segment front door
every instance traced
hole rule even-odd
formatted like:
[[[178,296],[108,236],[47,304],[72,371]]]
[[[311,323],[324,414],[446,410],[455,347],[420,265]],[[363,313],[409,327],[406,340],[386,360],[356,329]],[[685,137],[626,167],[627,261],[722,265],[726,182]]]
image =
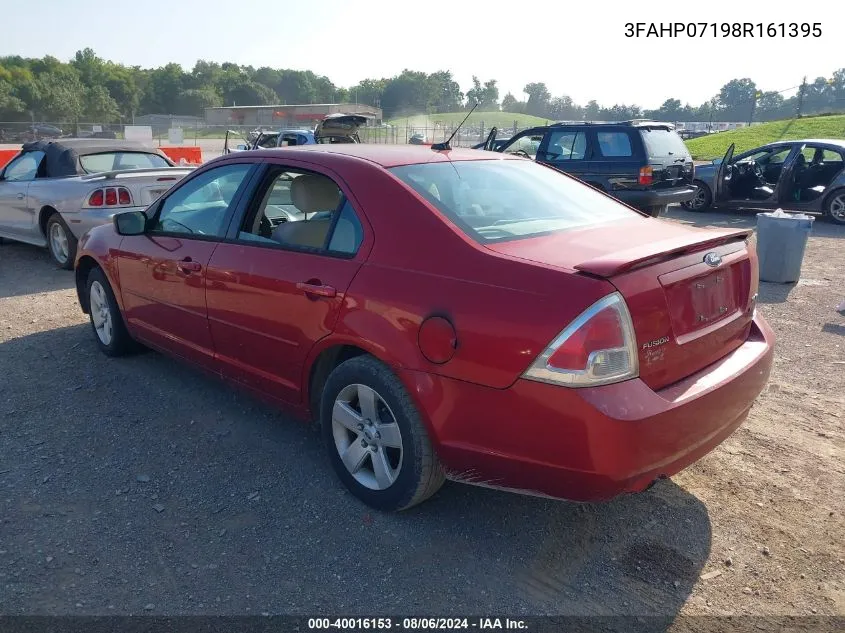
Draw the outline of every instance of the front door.
[[[225,233],[243,191],[255,166],[250,163],[230,163],[197,174],[167,193],[165,197],[150,209],[151,214],[145,234],[125,237],[121,243],[117,259],[125,315],[129,329],[141,340],[209,369],[216,368],[206,309],[206,268],[214,250]]]
[[[368,244],[365,222],[357,212],[353,201],[335,174],[300,168],[291,160],[282,164],[271,162],[241,220],[233,222],[226,242],[219,245],[209,261],[207,300],[211,333],[224,375],[269,397],[295,404],[300,404],[304,364],[315,343],[332,332],[344,303],[346,291],[362,263]]]
[[[28,192],[30,184],[36,178],[45,154],[41,151],[31,151],[19,155],[10,162],[3,171],[0,177],[0,234],[10,237],[20,237],[30,242],[39,235],[37,229],[34,210],[30,208],[28,201]]]

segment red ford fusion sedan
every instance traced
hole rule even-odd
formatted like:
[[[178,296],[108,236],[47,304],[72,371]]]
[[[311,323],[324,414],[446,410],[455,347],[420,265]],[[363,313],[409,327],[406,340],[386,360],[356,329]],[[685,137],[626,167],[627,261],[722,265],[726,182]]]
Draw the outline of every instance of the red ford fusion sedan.
[[[432,496],[447,479],[578,501],[596,501],[646,489],[658,479],[673,475],[716,447],[742,423],[768,378],[773,356],[773,332],[755,309],[759,269],[748,231],[696,229],[648,217],[564,174],[526,159],[480,151],[357,144],[312,146],[238,153],[212,160],[180,181],[146,210],[118,214],[113,224],[94,228],[81,240],[75,267],[79,303],[90,318],[98,347],[111,357],[127,353],[139,344],[176,356],[318,423],[338,479],[358,498],[381,510],[404,510]]]

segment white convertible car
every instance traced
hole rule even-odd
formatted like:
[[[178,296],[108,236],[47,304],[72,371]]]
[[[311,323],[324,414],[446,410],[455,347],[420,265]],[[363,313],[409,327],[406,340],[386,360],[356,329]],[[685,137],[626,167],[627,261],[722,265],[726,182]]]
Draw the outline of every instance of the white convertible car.
[[[177,166],[160,151],[139,143],[104,139],[62,139],[53,141],[38,141],[24,144],[20,153],[10,161],[0,173],[0,237],[47,247],[55,263],[61,268],[72,269],[78,240],[88,229],[111,221],[114,214],[121,211],[142,210],[194,168]]]

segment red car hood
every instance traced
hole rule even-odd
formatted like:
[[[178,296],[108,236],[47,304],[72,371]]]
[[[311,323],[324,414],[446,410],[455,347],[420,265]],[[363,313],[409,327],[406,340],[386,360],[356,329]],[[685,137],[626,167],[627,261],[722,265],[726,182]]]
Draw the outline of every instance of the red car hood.
[[[690,251],[708,248],[732,239],[746,238],[753,231],[746,229],[706,229],[691,227],[663,221],[635,217],[630,220],[592,226],[588,228],[557,232],[552,234],[497,243],[488,244],[487,248],[498,253],[556,267],[581,271],[603,277],[608,277]]]

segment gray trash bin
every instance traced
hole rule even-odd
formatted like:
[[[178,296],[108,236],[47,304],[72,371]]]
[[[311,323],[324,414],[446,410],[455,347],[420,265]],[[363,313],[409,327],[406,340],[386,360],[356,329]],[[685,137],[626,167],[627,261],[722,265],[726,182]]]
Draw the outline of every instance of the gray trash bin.
[[[780,283],[794,283],[800,279],[801,269],[806,246],[814,218],[805,214],[789,214],[779,209],[773,213],[757,213],[757,250],[759,261],[759,277],[761,281]]]

